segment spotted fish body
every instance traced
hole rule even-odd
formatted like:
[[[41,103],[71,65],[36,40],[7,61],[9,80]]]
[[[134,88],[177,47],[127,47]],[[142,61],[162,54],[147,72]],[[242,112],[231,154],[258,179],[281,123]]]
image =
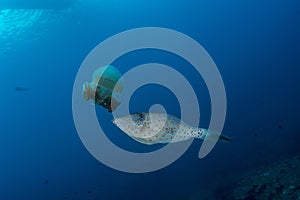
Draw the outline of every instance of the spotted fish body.
[[[145,144],[152,145],[150,144],[179,142],[192,138],[205,139],[208,133],[217,139],[219,135],[214,132],[201,128],[193,127],[182,121],[174,116],[163,113],[153,113],[140,112],[120,117],[114,119],[113,123],[129,136],[139,142]],[[222,136],[224,140],[230,140],[228,137]]]

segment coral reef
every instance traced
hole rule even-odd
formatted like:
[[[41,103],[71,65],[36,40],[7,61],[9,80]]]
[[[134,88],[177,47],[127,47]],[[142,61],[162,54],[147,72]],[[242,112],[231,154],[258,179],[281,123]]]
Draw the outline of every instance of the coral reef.
[[[295,157],[288,159],[278,163],[275,163],[267,168],[257,170],[252,174],[242,178],[237,182],[234,190],[233,191],[233,195],[234,199],[239,200],[283,200],[281,199],[290,200],[295,200],[300,199],[300,155]]]

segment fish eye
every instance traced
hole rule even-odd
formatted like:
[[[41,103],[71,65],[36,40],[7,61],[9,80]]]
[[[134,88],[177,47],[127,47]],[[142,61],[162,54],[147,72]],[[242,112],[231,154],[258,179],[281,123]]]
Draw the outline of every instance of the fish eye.
[[[133,121],[139,122],[137,121],[141,122],[145,120],[145,113],[141,112],[137,112],[133,114],[132,117]]]
[[[144,114],[141,112],[138,113],[138,114],[141,119],[144,119]]]

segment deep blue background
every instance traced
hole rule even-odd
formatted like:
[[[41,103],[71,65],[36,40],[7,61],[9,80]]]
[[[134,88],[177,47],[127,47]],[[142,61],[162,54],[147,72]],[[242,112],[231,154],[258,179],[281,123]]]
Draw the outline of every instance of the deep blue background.
[[[38,21],[20,35],[7,38],[0,38],[0,81],[1,85],[0,118],[0,199],[167,199],[219,199],[221,195],[232,182],[252,168],[261,167],[268,164],[299,153],[299,137],[300,122],[299,118],[300,86],[299,82],[300,64],[300,27],[300,4],[298,0],[252,1],[231,0],[196,1],[171,0],[159,1],[101,1],[84,0],[62,15],[60,9],[47,16],[51,22],[41,25]],[[87,54],[98,44],[110,36],[125,30],[145,26],[155,26],[169,28],[185,33],[199,42],[209,53],[219,68],[226,88],[228,103],[228,109],[224,132],[232,138],[233,142],[229,144],[219,143],[206,158],[199,160],[197,156],[201,141],[195,141],[188,151],[178,160],[168,167],[156,172],[144,174],[129,174],[116,171],[105,166],[93,158],[87,151],[79,139],[73,121],[71,105],[73,84],[77,71]],[[200,76],[183,60],[165,52],[151,50],[143,52],[134,52],[120,58],[115,64],[123,74],[136,65],[154,61],[172,66],[177,69],[189,79],[198,96],[201,108],[201,126],[205,127],[209,122],[210,113],[208,92]],[[166,88],[154,85],[141,88],[132,97],[131,111],[145,110],[154,103],[163,103],[171,114],[179,114],[178,102]],[[113,131],[109,136],[113,141],[130,150],[143,151],[148,148],[129,139],[109,123],[113,116],[97,106],[98,117],[104,119],[103,123]],[[28,88],[25,92],[15,91],[16,86]]]

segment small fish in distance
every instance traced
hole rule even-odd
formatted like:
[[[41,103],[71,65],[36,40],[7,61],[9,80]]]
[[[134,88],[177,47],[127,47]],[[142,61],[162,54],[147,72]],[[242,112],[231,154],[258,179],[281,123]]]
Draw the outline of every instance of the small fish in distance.
[[[26,91],[27,91],[27,88],[21,87],[17,87],[19,86],[15,87],[15,91],[21,91],[19,92]]]
[[[191,138],[195,138],[205,140],[218,140],[227,142],[232,140],[228,137],[220,134],[215,131],[196,127],[191,126],[174,116],[162,113],[154,113],[139,112],[115,118],[112,122],[119,128],[129,136],[135,140],[141,143],[149,145],[161,143],[170,143],[183,141]]]

